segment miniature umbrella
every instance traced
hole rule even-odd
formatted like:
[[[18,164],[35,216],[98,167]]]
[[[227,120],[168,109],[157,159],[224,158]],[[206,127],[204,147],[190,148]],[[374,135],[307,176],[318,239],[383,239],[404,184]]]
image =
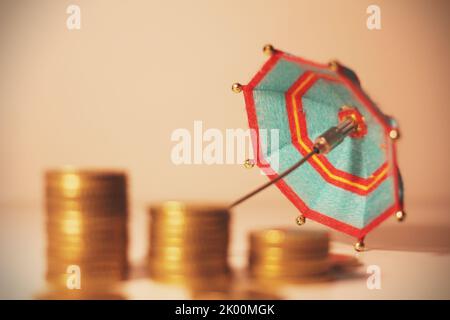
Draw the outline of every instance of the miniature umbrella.
[[[358,250],[364,249],[364,236],[393,213],[400,220],[404,219],[402,182],[396,162],[395,141],[400,135],[395,121],[381,112],[362,89],[355,72],[335,62],[325,65],[308,61],[277,50],[268,44],[263,50],[272,55],[248,85],[233,84],[233,91],[244,93],[249,125],[253,132],[252,139],[257,165],[264,171],[271,181],[233,203],[233,207],[274,183],[282,192],[301,211],[296,223],[301,224],[308,218],[353,236],[359,240],[354,247]],[[278,133],[278,140],[275,149],[266,133],[275,129]]]

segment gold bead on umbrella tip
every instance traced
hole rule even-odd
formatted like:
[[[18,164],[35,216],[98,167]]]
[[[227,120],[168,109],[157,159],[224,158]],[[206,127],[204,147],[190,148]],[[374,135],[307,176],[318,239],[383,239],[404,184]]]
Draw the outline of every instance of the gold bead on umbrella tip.
[[[297,226],[298,225],[300,226],[306,223],[306,219],[303,215],[299,215],[296,219]]]
[[[244,163],[244,167],[247,169],[250,169],[254,167],[255,165],[254,161],[250,159],[246,159]]]
[[[365,250],[365,245],[363,241],[359,241],[355,243],[354,248],[357,252],[361,252]]]
[[[242,85],[238,83],[234,83],[232,86],[232,91],[236,93],[238,93],[242,92]]]
[[[406,217],[406,213],[404,211],[400,210],[401,211],[398,211],[395,213],[396,219],[400,222],[404,221]]]
[[[272,55],[275,51],[275,48],[270,44],[268,44],[264,46],[263,49],[264,54],[268,55],[268,56]]]
[[[329,62],[328,65],[329,69],[333,71],[338,71],[339,67],[339,64],[337,60],[333,60]]]
[[[395,140],[399,139],[400,135],[398,130],[396,129],[392,129],[389,133],[389,137],[393,140]]]

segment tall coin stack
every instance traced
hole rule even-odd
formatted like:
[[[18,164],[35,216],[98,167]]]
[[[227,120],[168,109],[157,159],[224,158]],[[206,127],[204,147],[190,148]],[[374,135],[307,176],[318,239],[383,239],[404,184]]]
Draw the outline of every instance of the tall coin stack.
[[[150,276],[155,280],[165,282],[181,284],[193,288],[199,288],[211,286],[220,286],[227,283],[230,272],[227,258],[228,250],[230,215],[227,209],[221,206],[186,203],[175,201],[169,201],[150,207],[150,235],[149,262]]]
[[[249,264],[249,272],[252,278],[263,282],[276,283],[292,283],[313,281],[326,278],[331,268],[331,263],[328,255],[329,247],[329,237],[327,232],[319,230],[309,230],[302,228],[291,229],[289,228],[280,228],[276,229],[268,229],[251,232],[249,238],[250,243]]]
[[[46,225],[47,231],[47,279],[53,290],[60,292],[81,292],[74,289],[80,289],[87,292],[103,291],[110,288],[126,277],[127,271],[127,190],[126,176],[123,172],[65,169],[48,171],[45,176],[46,205],[47,217]]]

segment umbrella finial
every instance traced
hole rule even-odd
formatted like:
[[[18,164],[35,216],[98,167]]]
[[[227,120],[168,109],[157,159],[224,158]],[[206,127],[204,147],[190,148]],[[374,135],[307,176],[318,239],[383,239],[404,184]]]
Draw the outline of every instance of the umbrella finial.
[[[304,225],[306,223],[306,219],[304,215],[300,214],[301,215],[297,216],[296,221],[297,225],[300,226]]]
[[[250,169],[254,167],[255,166],[255,162],[254,161],[250,159],[246,159],[244,163],[244,167],[247,169]]]
[[[263,48],[264,55],[265,54],[269,56],[273,55],[275,52],[276,51],[272,44],[266,44]]]
[[[233,83],[232,87],[232,91],[235,93],[239,93],[242,92],[242,85],[239,83]]]
[[[331,60],[328,64],[329,69],[336,72],[337,71],[339,70],[340,63],[336,60]]]
[[[393,140],[396,140],[400,138],[400,135],[398,130],[396,129],[391,129],[389,133],[389,137]]]
[[[365,247],[364,238],[361,239],[357,242],[355,243],[354,248],[357,252],[361,252],[365,250]]]
[[[404,221],[406,217],[406,213],[402,210],[400,210],[396,212],[395,215],[398,221],[400,222]]]

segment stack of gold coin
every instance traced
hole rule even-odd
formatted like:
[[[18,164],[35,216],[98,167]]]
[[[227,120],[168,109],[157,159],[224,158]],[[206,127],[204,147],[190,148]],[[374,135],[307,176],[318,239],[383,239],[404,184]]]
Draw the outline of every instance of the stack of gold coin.
[[[175,201],[168,201],[150,207],[150,231],[149,264],[150,274],[153,279],[164,282],[175,283],[194,287],[206,285],[214,285],[226,283],[229,275],[229,268],[227,258],[228,248],[230,215],[225,206],[186,203]]]
[[[331,266],[330,260],[328,255],[329,247],[329,236],[327,232],[319,230],[311,230],[299,228],[294,229],[286,228],[279,228],[275,229],[268,229],[251,232],[249,238],[250,243],[249,264],[249,272],[252,278],[261,281],[286,283],[312,281],[326,278],[330,270]]]
[[[52,288],[59,291],[80,289],[88,291],[102,290],[113,286],[126,277],[127,271],[127,207],[126,176],[123,172],[90,170],[63,169],[49,171],[45,174],[47,246],[47,279]]]

